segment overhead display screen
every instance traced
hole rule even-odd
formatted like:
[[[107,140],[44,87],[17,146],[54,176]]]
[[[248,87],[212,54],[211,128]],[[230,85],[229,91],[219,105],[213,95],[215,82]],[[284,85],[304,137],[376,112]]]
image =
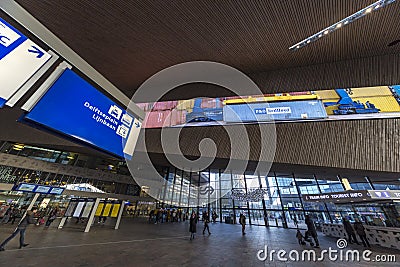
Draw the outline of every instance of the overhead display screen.
[[[233,123],[265,123],[276,122],[283,123],[289,121],[326,121],[372,119],[387,118],[400,118],[400,85],[384,86],[365,87],[355,88],[340,88],[324,90],[277,93],[273,94],[209,98],[199,98],[175,101],[167,101],[151,103],[137,103],[146,113],[142,128],[182,127],[191,126],[218,126]]]
[[[55,187],[51,188],[51,189],[49,193],[51,194],[55,194],[60,195],[63,193],[64,189],[65,188],[58,188]]]
[[[70,138],[81,141],[85,143],[117,156],[130,158],[133,154],[136,143],[141,126],[141,122],[132,115],[127,112],[102,93],[71,70],[67,69],[50,88],[34,107],[23,119],[30,122],[56,132]]]
[[[23,191],[30,192],[34,192],[34,191],[36,187],[36,185],[32,184],[21,183],[17,188],[17,191]]]
[[[51,187],[47,186],[40,186],[39,184],[35,190],[36,193],[41,193],[46,194],[50,191]]]
[[[20,191],[37,193],[44,194],[49,194],[60,195],[63,193],[64,189],[65,188],[54,187],[50,186],[46,186],[42,185],[25,183],[21,183],[16,186],[15,190]]]

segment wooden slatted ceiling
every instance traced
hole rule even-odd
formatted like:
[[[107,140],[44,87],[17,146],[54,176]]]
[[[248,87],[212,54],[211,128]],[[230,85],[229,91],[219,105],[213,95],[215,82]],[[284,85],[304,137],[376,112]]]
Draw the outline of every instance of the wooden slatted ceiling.
[[[274,90],[285,91],[289,89],[304,90],[306,86],[310,89],[322,89],[334,87],[380,85],[384,82],[400,81],[399,75],[369,75],[378,72],[389,73],[391,67],[396,68],[399,61],[391,60],[382,68],[373,63],[384,61],[383,57],[393,57],[397,59],[400,51],[400,45],[388,48],[387,44],[400,37],[400,1],[367,16],[336,32],[296,52],[289,51],[288,48],[299,41],[374,2],[374,0],[330,0],[308,1],[299,0],[271,1],[260,0],[248,1],[235,0],[227,1],[203,1],[191,0],[169,1],[160,0],[122,1],[65,0],[47,1],[16,0],[25,8],[125,93],[130,96],[139,85],[153,74],[171,65],[191,60],[210,60],[228,64],[250,74],[259,73],[262,90],[269,92]],[[300,73],[313,78],[297,83],[291,81],[291,76]],[[325,83],[321,82],[320,65],[326,66],[322,70],[331,74]],[[186,94],[176,93],[171,98],[186,98],[199,92],[192,90]],[[347,70],[352,70],[355,74],[353,79],[342,79]],[[361,60],[368,63],[364,66],[357,64]],[[346,66],[355,66],[351,69],[346,69]]]

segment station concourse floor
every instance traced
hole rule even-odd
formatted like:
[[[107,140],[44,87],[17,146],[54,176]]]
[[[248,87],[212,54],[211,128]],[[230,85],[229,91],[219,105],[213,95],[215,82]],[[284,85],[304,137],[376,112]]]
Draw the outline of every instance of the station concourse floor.
[[[29,226],[26,233],[25,242],[30,244],[27,248],[19,249],[19,235],[6,246],[6,250],[0,253],[0,266],[15,267],[43,266],[60,267],[66,266],[73,267],[95,267],[128,266],[136,267],[157,266],[257,266],[399,266],[400,258],[400,251],[379,247],[372,247],[373,254],[395,254],[397,263],[352,262],[334,262],[327,259],[322,262],[299,262],[261,261],[257,257],[257,252],[268,245],[268,250],[274,250],[284,249],[288,251],[295,249],[301,252],[304,249],[311,249],[311,245],[302,246],[298,244],[295,237],[296,231],[292,229],[268,228],[261,226],[246,226],[246,236],[241,235],[241,226],[221,223],[210,223],[211,235],[202,235],[202,221],[197,224],[197,234],[195,240],[189,241],[188,222],[150,224],[141,219],[123,218],[119,231],[107,225],[101,226],[96,224],[89,233],[83,233],[83,225],[76,226],[72,224],[59,230],[55,227],[59,224],[55,221],[50,228],[45,230],[43,226]],[[336,239],[327,237],[320,233],[319,237],[321,248],[316,250],[326,249],[330,246],[336,250]],[[12,232],[16,225],[0,225],[0,239],[4,240]],[[363,246],[349,245],[347,249],[357,249],[362,250]]]

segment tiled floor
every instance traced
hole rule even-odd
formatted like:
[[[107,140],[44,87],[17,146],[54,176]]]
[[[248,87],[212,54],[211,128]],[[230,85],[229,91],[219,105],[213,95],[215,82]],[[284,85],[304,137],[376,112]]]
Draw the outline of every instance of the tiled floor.
[[[302,246],[297,244],[294,230],[261,227],[257,226],[247,227],[247,235],[242,236],[240,225],[217,224],[210,224],[211,235],[201,235],[202,223],[198,225],[198,234],[194,240],[190,242],[187,222],[178,223],[150,224],[140,220],[124,219],[119,230],[114,230],[109,226],[96,226],[88,233],[83,233],[83,225],[79,226],[72,224],[61,230],[56,229],[56,223],[51,229],[46,230],[41,227],[31,226],[27,231],[26,242],[31,244],[22,250],[18,249],[18,237],[11,241],[4,252],[0,252],[0,266],[14,267],[19,266],[52,266],[56,267],[69,266],[97,266],[208,266],[350,266],[399,266],[400,258],[400,251],[380,248],[376,247],[372,249],[373,253],[372,258],[378,253],[383,254],[396,254],[398,263],[390,263],[329,261],[327,254],[324,262],[279,262],[275,254],[275,261],[260,261],[257,257],[257,252],[267,245],[268,251],[284,249],[289,253],[292,249],[300,252],[305,249],[311,249],[310,245]],[[315,249],[318,256],[321,250],[331,248],[336,249],[336,239],[324,237],[320,234],[321,249]],[[14,229],[9,225],[0,225],[0,239],[6,238]],[[362,246],[351,246],[347,249],[357,249],[362,250]]]

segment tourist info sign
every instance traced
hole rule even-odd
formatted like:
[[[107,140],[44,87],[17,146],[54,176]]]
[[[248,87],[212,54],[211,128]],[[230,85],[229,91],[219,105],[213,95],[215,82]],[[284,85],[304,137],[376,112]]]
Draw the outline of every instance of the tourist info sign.
[[[13,96],[24,83],[26,83],[52,56],[1,18],[0,19],[0,83],[1,81],[0,90],[0,108],[4,106],[5,102]]]

